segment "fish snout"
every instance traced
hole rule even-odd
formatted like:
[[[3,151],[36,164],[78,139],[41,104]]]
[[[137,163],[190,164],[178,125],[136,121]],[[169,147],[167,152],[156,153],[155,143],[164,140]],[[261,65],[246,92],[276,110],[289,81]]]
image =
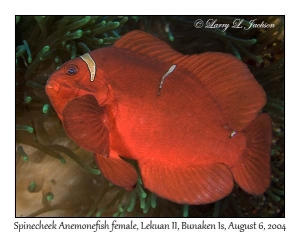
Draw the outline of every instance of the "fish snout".
[[[53,91],[58,92],[60,88],[60,86],[57,82],[53,81],[49,81],[48,79],[46,86],[46,91]]]

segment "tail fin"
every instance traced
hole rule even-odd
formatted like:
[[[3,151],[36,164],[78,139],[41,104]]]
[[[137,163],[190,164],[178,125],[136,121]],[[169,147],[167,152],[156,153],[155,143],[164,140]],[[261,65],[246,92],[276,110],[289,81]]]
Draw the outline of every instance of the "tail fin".
[[[231,170],[233,174],[235,180],[242,189],[247,192],[254,195],[258,195],[264,193],[270,184],[270,153],[272,137],[272,123],[271,119],[268,114],[261,114],[244,130],[247,140],[247,144],[246,149],[241,159]]]

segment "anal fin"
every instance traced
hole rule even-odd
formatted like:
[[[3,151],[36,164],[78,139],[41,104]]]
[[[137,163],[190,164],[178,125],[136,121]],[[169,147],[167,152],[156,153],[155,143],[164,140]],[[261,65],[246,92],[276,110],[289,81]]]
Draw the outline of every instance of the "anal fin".
[[[233,178],[228,166],[221,163],[217,163],[202,165],[181,164],[179,165],[163,161],[158,163],[153,160],[144,160],[139,163],[144,186],[152,192],[162,197],[177,203],[194,205],[212,203],[230,194],[233,188]]]

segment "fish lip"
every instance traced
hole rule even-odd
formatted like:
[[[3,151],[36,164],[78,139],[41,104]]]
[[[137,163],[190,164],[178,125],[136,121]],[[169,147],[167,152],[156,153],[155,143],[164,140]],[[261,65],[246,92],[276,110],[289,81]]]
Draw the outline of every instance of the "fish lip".
[[[60,88],[60,86],[57,82],[53,81],[47,81],[46,87],[46,91],[48,89],[49,90],[50,89],[55,91],[58,92]]]

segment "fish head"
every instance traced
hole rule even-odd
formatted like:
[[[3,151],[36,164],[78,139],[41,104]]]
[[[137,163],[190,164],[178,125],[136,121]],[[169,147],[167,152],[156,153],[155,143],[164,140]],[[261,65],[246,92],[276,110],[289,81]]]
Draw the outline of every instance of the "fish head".
[[[82,56],[69,61],[60,66],[49,78],[46,85],[45,90],[50,100],[52,105],[57,113],[60,119],[62,120],[62,113],[67,103],[73,99],[81,96],[90,94],[94,96],[98,101],[99,105],[103,105],[108,96],[109,87],[104,78],[104,72],[98,68],[96,73],[96,65],[93,59],[88,55],[90,60],[84,60],[83,58],[86,54]]]

